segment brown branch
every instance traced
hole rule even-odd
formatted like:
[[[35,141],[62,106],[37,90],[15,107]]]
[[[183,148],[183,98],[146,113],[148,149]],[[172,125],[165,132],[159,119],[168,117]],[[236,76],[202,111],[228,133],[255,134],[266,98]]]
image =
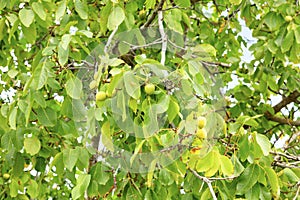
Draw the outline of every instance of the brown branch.
[[[289,104],[289,103],[294,102],[296,101],[299,96],[300,98],[300,92],[296,91],[292,92],[289,96],[283,98],[281,102],[280,102],[276,105],[273,107],[275,113],[279,112],[282,108]]]
[[[282,156],[286,158],[291,160],[300,161],[300,156],[291,155],[286,153],[278,152],[271,151],[270,153],[274,155]]]
[[[272,121],[277,122],[281,124],[284,124],[294,126],[300,126],[300,120],[293,121],[293,120],[280,117],[272,115],[268,110],[266,113],[265,111],[265,115],[267,119]]]
[[[156,8],[153,12],[151,16],[150,17],[146,22],[141,28],[142,29],[143,29],[150,26],[150,25],[153,21],[158,13],[159,10],[162,10],[163,5],[165,1],[166,0],[161,0]]]
[[[300,92],[296,90],[297,91],[292,92],[289,96],[283,98],[279,103],[274,106],[273,105],[274,114],[278,113],[282,108],[293,102],[296,102],[298,97],[300,97]],[[280,117],[273,115],[268,111],[267,111],[263,114],[265,114],[266,118],[272,121],[277,122],[281,124],[285,124],[293,126],[300,126],[300,120],[293,121],[293,120]]]

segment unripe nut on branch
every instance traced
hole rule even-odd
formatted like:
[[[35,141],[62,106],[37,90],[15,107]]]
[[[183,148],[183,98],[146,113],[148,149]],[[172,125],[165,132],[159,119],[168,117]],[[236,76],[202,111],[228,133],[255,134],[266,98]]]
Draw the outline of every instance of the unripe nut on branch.
[[[103,91],[99,91],[96,95],[96,101],[104,101],[107,97],[106,93]]]
[[[146,84],[144,88],[146,93],[146,94],[150,95],[154,93],[155,89],[155,85],[150,83],[148,84]]]

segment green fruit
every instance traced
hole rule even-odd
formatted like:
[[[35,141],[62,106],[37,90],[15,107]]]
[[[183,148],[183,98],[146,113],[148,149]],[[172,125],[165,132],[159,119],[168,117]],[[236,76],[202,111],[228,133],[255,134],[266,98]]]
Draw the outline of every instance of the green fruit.
[[[200,139],[204,139],[208,136],[207,135],[206,131],[202,129],[198,129],[196,133],[196,137]]]
[[[155,85],[154,85],[150,83],[148,84],[146,84],[144,89],[145,89],[146,94],[150,95],[154,93],[155,89]]]
[[[8,179],[10,178],[10,174],[6,173],[4,173],[3,176],[3,178],[7,180]]]
[[[94,81],[91,81],[89,85],[90,89],[95,89],[97,86],[97,81],[93,80]]]
[[[293,17],[291,16],[285,16],[285,21],[288,22],[292,21],[293,19]]]
[[[106,93],[103,91],[99,91],[96,95],[96,101],[104,101],[107,97]]]
[[[199,129],[201,129],[205,127],[206,123],[206,118],[204,117],[199,117],[198,120],[198,125]]]

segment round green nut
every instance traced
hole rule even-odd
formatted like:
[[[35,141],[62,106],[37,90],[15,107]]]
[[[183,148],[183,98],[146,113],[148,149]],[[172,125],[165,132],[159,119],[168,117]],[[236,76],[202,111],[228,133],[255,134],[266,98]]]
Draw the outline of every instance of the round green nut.
[[[146,84],[144,88],[146,93],[146,94],[150,95],[154,93],[155,89],[155,85],[151,83],[147,84]]]
[[[96,95],[96,101],[104,101],[107,97],[106,92],[102,91],[99,91]]]
[[[287,22],[291,22],[293,19],[293,17],[291,16],[285,16],[285,21]]]
[[[10,174],[6,173],[4,173],[3,176],[4,179],[7,180],[10,178]]]

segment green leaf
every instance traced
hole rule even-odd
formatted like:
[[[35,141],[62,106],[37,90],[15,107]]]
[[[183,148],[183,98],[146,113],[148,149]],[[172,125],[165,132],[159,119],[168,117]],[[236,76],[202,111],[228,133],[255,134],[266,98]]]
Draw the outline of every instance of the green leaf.
[[[17,180],[15,179],[14,178],[10,184],[9,183],[9,188],[10,196],[14,198],[17,197],[18,193],[19,185]]]
[[[211,160],[212,158],[214,162],[212,166],[205,172],[205,176],[208,177],[210,177],[216,174],[220,167],[220,155],[218,151],[214,150],[212,150],[212,156]]]
[[[229,0],[230,3],[234,5],[239,5],[240,4],[242,0]]]
[[[130,161],[130,165],[132,166],[134,160],[140,151],[143,145],[146,140],[142,140],[138,145],[136,145],[134,152],[135,153],[131,156]]]
[[[220,155],[220,161],[221,169],[222,173],[226,176],[230,176],[233,175],[234,170],[233,165],[230,159],[227,157],[223,155]]]
[[[61,47],[65,50],[68,50],[68,47],[71,40],[72,36],[71,34],[67,34],[63,35],[60,43]]]
[[[169,11],[168,11],[164,18],[164,21],[168,27],[172,30],[177,32],[181,34],[183,34],[183,29],[181,23],[182,17],[181,10],[179,9],[173,9]]]
[[[33,73],[32,80],[31,84],[30,85],[31,88],[37,90],[41,89],[46,83],[48,78],[49,73],[49,69],[50,63],[49,63],[45,60],[44,60],[37,66]]]
[[[210,169],[213,165],[213,161],[212,156],[213,158],[213,153],[211,150],[209,153],[202,158],[198,159],[198,163],[197,161],[196,168],[197,172],[204,172]]]
[[[93,180],[96,180],[98,184],[103,185],[104,185],[109,181],[110,177],[110,176],[106,170],[106,169],[99,161],[99,164],[98,162],[94,168],[92,168],[91,172],[93,176]]]
[[[153,9],[155,7],[156,1],[157,0],[146,0],[145,4],[146,8],[146,10]]]
[[[300,41],[300,27],[299,26],[294,30],[295,38],[296,41],[299,45]]]
[[[74,99],[80,99],[82,92],[82,87],[83,89],[82,82],[76,77],[74,78],[70,78],[66,83],[66,91],[69,96]]]
[[[60,65],[63,66],[67,63],[69,55],[69,46],[66,50],[63,46],[64,45],[63,43],[65,42],[61,41],[58,46],[58,60]]]
[[[153,160],[150,164],[147,175],[147,180],[146,185],[149,187],[151,187],[153,183],[153,181],[152,183],[154,173],[156,166],[157,162],[157,158]]]
[[[46,20],[46,13],[44,9],[43,4],[39,2],[34,2],[33,4],[32,2],[32,7],[35,13],[44,21]]]
[[[29,138],[25,138],[24,141],[24,147],[27,153],[28,153],[33,156],[34,155],[35,155],[39,152],[41,148],[41,144],[40,140],[36,137],[32,136],[34,137]]]
[[[237,194],[241,195],[246,193],[249,189],[251,189],[256,182],[257,182],[259,173],[259,168],[256,164],[252,164],[247,167],[239,178],[238,180],[237,187]]]
[[[264,135],[260,134],[256,134],[256,141],[257,143],[260,147],[264,155],[264,156],[268,156],[271,149],[271,145],[269,139]]]
[[[179,113],[180,115],[179,110],[180,112],[180,108],[177,102],[171,99],[169,103],[169,106],[167,111],[168,117],[169,122],[172,122]]]
[[[134,72],[126,72],[124,75],[124,82],[126,90],[126,91],[131,97],[135,99],[139,99],[141,94],[140,87],[140,85],[137,79],[133,73]]]
[[[21,22],[25,27],[29,27],[32,23],[34,19],[34,13],[31,9],[27,9],[23,8],[19,13],[19,18]]]
[[[28,41],[26,42],[33,43],[34,43],[36,39],[37,35],[36,29],[36,25],[34,23],[29,26],[31,27],[28,27],[22,26],[22,32],[24,33],[25,39]]]
[[[264,168],[270,184],[271,186],[272,193],[276,200],[278,198],[280,194],[280,190],[279,181],[278,177],[275,171],[270,167],[266,167]]]
[[[111,13],[110,13],[108,18],[107,27],[109,30],[113,30],[121,24],[125,19],[125,14],[122,8],[118,6],[114,7],[113,6]]]
[[[268,27],[269,27],[271,31],[277,30],[284,22],[284,20],[281,15],[274,12],[270,12],[265,16],[264,21]]]
[[[77,183],[75,187],[73,188],[71,194],[72,192],[72,199],[76,200],[77,199],[83,196],[89,185],[91,179],[91,175],[84,174],[80,174],[77,179]]]
[[[5,23],[5,19],[3,18],[1,19],[0,20],[0,41],[2,41],[2,40],[6,34],[4,32],[6,31],[4,31],[6,26]]]
[[[18,108],[16,107],[14,107],[10,113],[9,118],[9,124],[11,128],[11,129],[16,130],[16,121]]]
[[[64,163],[66,168],[70,171],[72,171],[80,155],[80,151],[79,153],[78,149],[65,149],[63,152],[63,161]]]
[[[284,38],[282,43],[281,48],[282,53],[284,53],[290,50],[291,46],[293,45],[294,39],[294,31],[292,30],[290,30],[287,34],[285,38]]]
[[[191,5],[190,0],[174,0],[174,1],[176,4],[177,5],[180,7],[190,7]]]
[[[103,144],[108,150],[113,151],[114,149],[114,145],[112,141],[110,128],[110,124],[109,121],[107,121],[102,125],[101,130],[101,134],[102,132],[101,136]]]
[[[22,154],[18,152],[15,157],[15,159],[13,167],[12,173],[15,177],[19,177],[23,175],[24,171],[24,158]]]
[[[40,108],[36,109],[37,117],[40,124],[44,126],[48,126],[50,127],[55,126],[55,125],[57,121],[57,115],[56,111],[55,111],[52,109],[48,107],[46,109],[42,108]]]
[[[56,174],[60,175],[59,176],[63,175],[64,171],[63,153],[61,152],[60,152],[56,154],[54,158],[52,163],[51,164],[50,168],[52,169],[52,166],[55,166],[56,170],[55,169]]]
[[[27,193],[29,194],[31,198],[37,198],[39,194],[39,187],[38,183],[34,180],[31,179],[29,183],[30,183],[27,189]]]
[[[80,155],[78,159],[77,163],[81,163],[80,164],[83,168],[88,169],[89,163],[89,159],[90,157],[88,151],[87,152],[86,148],[78,148],[80,153]]]
[[[56,20],[57,21],[58,21],[64,16],[66,8],[66,0],[65,0],[58,2],[58,6],[55,14]]]
[[[88,7],[86,3],[85,3],[80,0],[75,0],[75,9],[78,14],[79,14],[80,18],[84,20],[88,19]]]

